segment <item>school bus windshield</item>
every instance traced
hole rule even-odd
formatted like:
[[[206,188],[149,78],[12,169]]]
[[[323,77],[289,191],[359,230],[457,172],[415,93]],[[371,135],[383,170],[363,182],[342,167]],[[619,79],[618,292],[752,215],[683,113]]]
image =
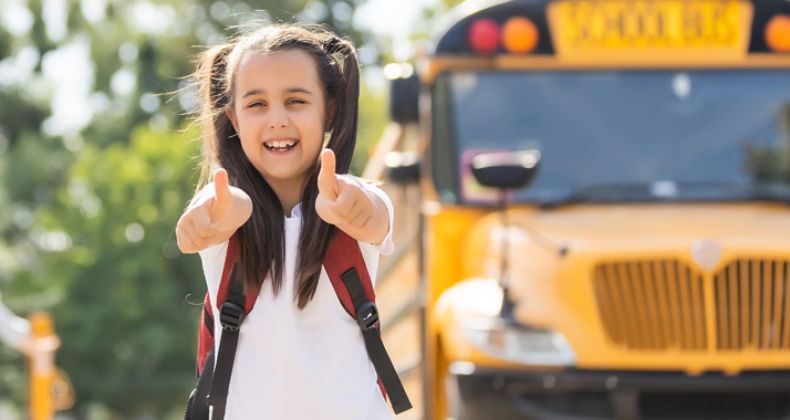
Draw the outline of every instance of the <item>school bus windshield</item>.
[[[494,195],[476,186],[468,168],[471,157],[482,151],[538,149],[542,156],[538,175],[529,189],[515,193],[513,200],[518,202],[617,201],[674,200],[678,201],[771,199],[790,201],[790,72],[769,70],[731,70],[663,71],[457,72],[440,75],[434,87],[434,114],[435,122],[433,164],[434,181],[443,201],[465,203],[490,202]]]

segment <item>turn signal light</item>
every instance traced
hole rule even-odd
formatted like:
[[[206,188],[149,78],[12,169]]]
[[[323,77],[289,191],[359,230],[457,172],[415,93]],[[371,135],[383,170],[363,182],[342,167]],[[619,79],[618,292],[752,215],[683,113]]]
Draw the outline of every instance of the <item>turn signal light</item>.
[[[487,18],[480,18],[471,24],[468,34],[468,39],[471,49],[476,52],[489,54],[495,52],[499,49],[500,43],[500,27],[494,20]]]
[[[516,54],[522,54],[531,52],[537,46],[538,40],[538,30],[534,23],[530,20],[524,17],[515,16],[509,19],[505,24],[502,31],[502,40],[505,48],[510,52]]]
[[[773,17],[765,27],[765,42],[769,48],[777,52],[790,52],[790,16],[781,14]]]

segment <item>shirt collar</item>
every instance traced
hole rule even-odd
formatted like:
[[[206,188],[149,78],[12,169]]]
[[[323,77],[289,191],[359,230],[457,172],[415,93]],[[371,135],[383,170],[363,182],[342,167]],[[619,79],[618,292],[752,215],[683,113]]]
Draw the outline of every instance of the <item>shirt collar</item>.
[[[299,202],[292,210],[290,218],[286,217],[286,219],[301,219],[302,217],[301,204],[303,203]]]

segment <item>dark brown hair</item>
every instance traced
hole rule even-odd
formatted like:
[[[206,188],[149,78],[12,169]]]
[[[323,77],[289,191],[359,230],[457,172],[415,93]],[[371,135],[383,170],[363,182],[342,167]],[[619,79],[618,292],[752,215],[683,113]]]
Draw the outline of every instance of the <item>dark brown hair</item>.
[[[337,160],[336,173],[347,173],[350,166],[357,135],[359,84],[359,67],[353,44],[322,28],[310,30],[294,25],[279,24],[266,26],[240,35],[231,42],[211,48],[201,55],[195,77],[198,87],[199,108],[197,117],[202,126],[204,148],[199,190],[208,183],[214,170],[221,166],[228,171],[230,184],[243,190],[250,196],[253,204],[252,216],[238,231],[240,262],[248,293],[260,293],[267,273],[271,275],[273,293],[277,294],[282,286],[284,255],[284,215],[282,205],[273,190],[245,155],[235,130],[225,110],[233,104],[236,70],[241,59],[247,54],[267,54],[293,50],[305,52],[315,61],[317,73],[325,94],[327,118],[333,113],[334,119],[325,123],[331,130],[331,136],[326,146],[334,151]],[[318,194],[317,177],[321,166],[317,155],[315,164],[310,170],[303,190],[302,205],[302,227],[298,250],[295,299],[302,310],[315,294],[323,262],[334,227],[321,219],[315,211],[315,201]]]

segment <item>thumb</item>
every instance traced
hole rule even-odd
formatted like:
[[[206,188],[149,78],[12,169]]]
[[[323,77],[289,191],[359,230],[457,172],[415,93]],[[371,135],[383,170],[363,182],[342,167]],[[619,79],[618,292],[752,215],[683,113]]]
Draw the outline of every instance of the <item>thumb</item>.
[[[220,221],[225,219],[229,213],[233,203],[233,199],[229,187],[228,173],[225,169],[221,168],[215,172],[214,176],[215,194],[210,216],[212,221]]]
[[[319,193],[325,198],[330,201],[334,201],[338,198],[339,189],[335,172],[336,168],[336,158],[334,152],[329,148],[323,150],[321,157],[321,168],[319,173],[317,182],[318,182]]]

